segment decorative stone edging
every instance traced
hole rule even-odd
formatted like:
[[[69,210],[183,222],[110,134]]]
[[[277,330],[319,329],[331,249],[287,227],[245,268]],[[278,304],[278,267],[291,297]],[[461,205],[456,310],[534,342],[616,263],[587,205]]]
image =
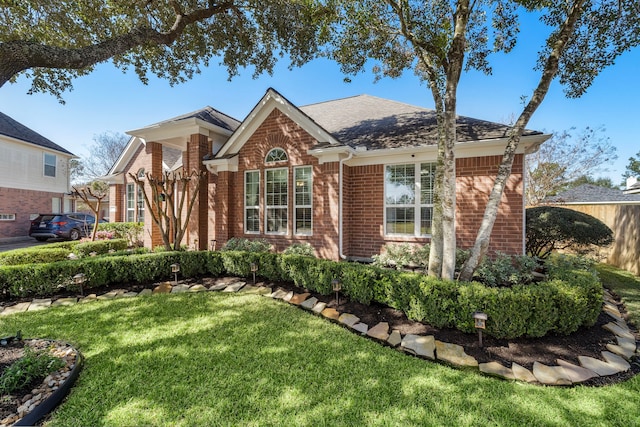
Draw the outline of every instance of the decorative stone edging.
[[[40,350],[48,349],[52,356],[61,358],[65,362],[64,366],[57,371],[47,376],[39,387],[33,389],[31,393],[23,397],[21,401],[16,403],[19,405],[16,413],[0,420],[0,427],[12,425],[17,426],[33,426],[60,404],[75,382],[82,367],[83,359],[81,353],[69,344],[64,342],[41,339],[27,339],[24,343],[35,349]]]
[[[139,293],[115,290],[99,296],[92,294],[83,298],[64,298],[53,301],[45,299],[40,299],[17,304],[0,310],[0,316],[25,311],[40,310],[51,306],[72,304],[100,300],[130,297],[161,293],[201,292],[206,291],[241,292],[261,295],[284,301],[343,325],[354,332],[403,351],[427,359],[441,361],[454,366],[478,368],[482,373],[504,379],[549,385],[571,385],[581,383],[593,378],[613,375],[630,370],[630,358],[640,356],[634,336],[619,311],[611,294],[605,290],[603,311],[612,318],[612,322],[602,326],[616,336],[616,343],[607,343],[607,351],[602,352],[602,360],[586,356],[577,356],[580,366],[558,358],[557,365],[552,367],[536,361],[530,370],[514,362],[511,367],[507,367],[498,362],[479,363],[475,358],[466,354],[462,346],[437,340],[431,335],[426,336],[410,334],[403,335],[397,330],[390,330],[388,323],[382,322],[372,326],[362,323],[358,317],[349,313],[342,313],[306,293],[299,293],[277,289],[265,285],[253,286],[238,278],[226,277],[217,279],[208,288],[202,284],[191,285],[181,284],[174,286],[169,282],[165,282],[152,289],[146,289]]]

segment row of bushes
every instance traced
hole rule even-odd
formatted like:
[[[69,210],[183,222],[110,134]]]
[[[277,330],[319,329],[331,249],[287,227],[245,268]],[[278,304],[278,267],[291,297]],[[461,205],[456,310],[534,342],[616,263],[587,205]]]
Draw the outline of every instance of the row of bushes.
[[[146,283],[170,278],[169,265],[180,262],[182,277],[215,276],[225,274],[250,277],[252,263],[258,263],[258,276],[273,281],[294,281],[297,285],[326,295],[332,292],[332,280],[339,279],[342,284],[342,292],[352,300],[366,304],[376,301],[403,311],[412,319],[441,327],[453,327],[465,332],[474,332],[472,313],[479,310],[488,314],[486,333],[497,338],[514,338],[522,336],[539,337],[549,333],[570,334],[582,326],[590,326],[594,324],[601,309],[603,289],[594,271],[582,268],[569,257],[557,257],[548,262],[550,280],[541,283],[504,288],[488,287],[476,282],[469,283],[440,280],[419,274],[391,270],[353,263],[337,262],[304,256],[259,252],[251,253],[235,251],[195,252],[170,252],[125,256],[93,257],[73,261],[0,267],[0,288],[4,294],[12,297],[43,296],[51,295],[60,286],[70,286],[71,276],[81,272],[89,278],[84,288],[96,288],[125,283]]]
[[[114,239],[108,240],[81,242],[76,241],[62,242],[41,246],[10,251],[4,253],[0,253],[0,266],[31,264],[51,263],[66,260],[72,253],[78,257],[85,257],[93,254],[100,255],[115,251],[121,251],[126,249],[130,245],[126,239]]]

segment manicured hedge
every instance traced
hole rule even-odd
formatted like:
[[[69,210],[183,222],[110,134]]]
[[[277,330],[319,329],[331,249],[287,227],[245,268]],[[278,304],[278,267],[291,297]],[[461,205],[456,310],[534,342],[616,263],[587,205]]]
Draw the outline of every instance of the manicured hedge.
[[[110,240],[101,240],[84,242],[76,245],[73,250],[78,257],[83,257],[94,253],[98,255],[107,253],[110,251],[120,251],[125,249],[129,246],[127,239],[112,239]]]
[[[486,333],[497,338],[538,337],[551,333],[570,334],[582,326],[593,326],[601,310],[603,289],[596,274],[562,258],[548,261],[550,280],[530,285],[517,285],[507,288],[489,287],[476,282],[469,283],[439,280],[425,275],[385,269],[355,263],[337,262],[296,255],[286,255],[263,252],[252,253],[232,251],[208,252],[183,251],[123,256],[91,257],[73,261],[0,267],[0,288],[4,294],[16,297],[51,295],[59,285],[70,285],[71,277],[80,272],[85,273],[89,279],[84,288],[90,289],[125,283],[147,283],[171,278],[170,265],[177,262],[182,266],[178,277],[217,276],[224,274],[251,277],[251,262],[258,265],[257,276],[274,281],[292,281],[299,286],[327,295],[332,293],[332,280],[341,280],[343,294],[351,300],[367,304],[374,301],[402,310],[412,319],[440,327],[453,327],[465,332],[475,332],[472,313],[478,310],[485,312],[488,316]]]

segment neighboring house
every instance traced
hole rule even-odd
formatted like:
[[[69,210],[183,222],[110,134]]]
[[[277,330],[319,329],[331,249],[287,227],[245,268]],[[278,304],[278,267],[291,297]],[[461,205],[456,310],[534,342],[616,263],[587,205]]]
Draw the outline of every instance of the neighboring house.
[[[556,196],[545,198],[545,204],[558,206],[586,213],[598,219],[607,225],[613,231],[614,242],[606,253],[607,263],[640,275],[640,194],[630,194],[625,191],[588,184],[584,184],[561,193]]]
[[[166,148],[182,151],[180,166],[189,171],[194,168],[209,171],[206,185],[202,185],[190,219],[185,244],[202,249],[222,245],[232,237],[267,239],[280,251],[293,243],[309,242],[319,256],[331,259],[368,259],[388,243],[428,243],[433,212],[433,191],[437,152],[437,125],[434,111],[372,96],[363,95],[298,107],[270,88],[242,123],[210,107],[127,133],[133,137],[108,177],[112,184],[110,214],[111,221],[124,221],[135,216],[136,203],[140,200],[129,173],[151,172],[154,176],[171,167],[164,159]],[[456,150],[457,197],[456,216],[458,247],[472,246],[511,129],[505,125],[459,116]],[[534,150],[550,136],[527,130],[523,136],[506,186],[490,243],[490,250],[521,254],[524,250],[524,224],[523,171],[524,153]],[[160,234],[146,221],[145,244],[154,246],[161,244]]]
[[[40,213],[59,213],[73,210],[73,199],[69,194],[70,187],[69,162],[75,156],[60,146],[2,113],[0,113],[0,238],[8,238],[28,235],[30,220]]]

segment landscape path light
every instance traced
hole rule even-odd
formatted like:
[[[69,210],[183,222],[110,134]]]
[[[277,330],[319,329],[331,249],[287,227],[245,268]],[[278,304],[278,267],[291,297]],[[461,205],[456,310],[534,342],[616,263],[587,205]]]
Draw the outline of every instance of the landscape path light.
[[[80,289],[81,296],[84,296],[83,290],[83,286],[87,279],[84,273],[79,273],[73,276],[73,280],[74,284],[78,285]]]
[[[174,273],[174,286],[177,286],[177,277],[178,273],[180,270],[180,265],[177,263],[173,263],[175,264],[171,264],[171,272]]]
[[[251,265],[251,269],[253,276],[253,284],[255,287],[256,281],[256,273],[258,269],[258,266],[256,262],[252,262]]]
[[[335,279],[333,280],[332,281],[332,288],[335,293],[336,293],[336,297],[337,305],[339,305],[339,293],[341,290],[342,289],[340,280],[336,279]]]
[[[480,347],[483,347],[482,336],[482,330],[485,329],[486,325],[486,321],[488,318],[487,314],[477,311],[473,313],[473,316],[475,324],[475,328],[478,330],[479,344]]]

